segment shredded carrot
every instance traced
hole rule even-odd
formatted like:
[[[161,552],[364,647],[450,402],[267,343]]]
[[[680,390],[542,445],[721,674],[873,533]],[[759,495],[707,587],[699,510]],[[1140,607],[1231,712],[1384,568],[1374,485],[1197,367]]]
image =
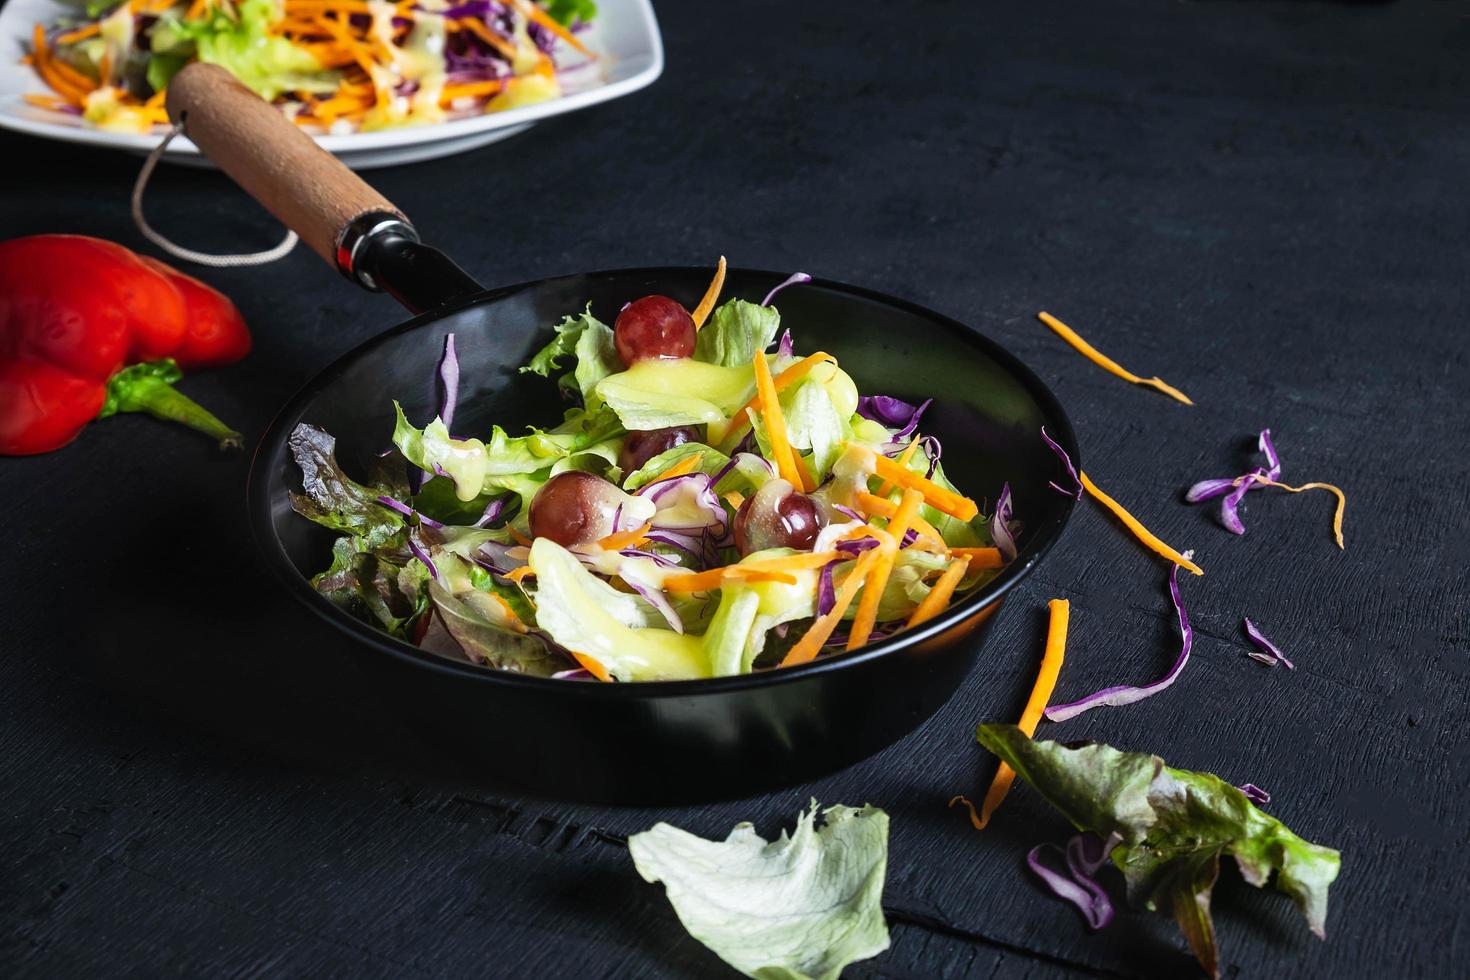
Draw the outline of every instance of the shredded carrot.
[[[513,44],[489,29],[483,21],[473,18],[463,18],[451,23],[469,31],[493,47],[509,60],[515,58],[516,50]]]
[[[1037,679],[1019,720],[1018,726],[1029,738],[1033,735],[1053,692],[1064,660],[1069,618],[1069,602],[1064,599],[1054,599],[1049,602],[1050,617],[1046,646]],[[1006,763],[1002,762],[977,814],[973,805],[961,795],[952,799],[949,805],[953,807],[956,801],[963,801],[970,811],[970,818],[975,829],[982,831],[1009,791],[1016,774]]]
[[[507,525],[506,529],[517,543],[524,546],[529,547],[533,545],[533,540],[512,526]]]
[[[651,523],[646,523],[638,528],[611,534],[597,541],[595,545],[605,551],[613,551],[632,546],[643,540],[645,535],[651,528]]]
[[[867,643],[876,624],[879,604],[893,570],[897,554],[912,520],[923,500],[923,494],[911,488],[905,490],[904,495],[880,540],[879,550],[883,552],[863,591],[849,635],[847,650],[858,649]]]
[[[971,568],[988,570],[1004,568],[1005,563],[999,549],[992,547],[965,547],[949,549],[953,556],[970,558]]]
[[[525,0],[515,0],[516,7],[529,19],[535,22],[565,41],[578,51],[590,58],[595,58],[592,52],[587,48],[568,30],[559,22],[546,13],[538,6]]]
[[[1166,383],[1158,377],[1144,378],[1129,371],[1097,350],[1072,329],[1048,313],[1042,311],[1037,317],[1085,357],[1100,367],[1116,376],[1133,383],[1151,387],[1187,405],[1193,405],[1192,401],[1182,392]]]
[[[911,615],[906,624],[910,629],[937,616],[947,608],[957,587],[969,568],[970,558],[961,556],[951,563]]]
[[[662,585],[666,591],[683,593],[711,591],[720,588],[727,579],[736,579],[755,582],[779,582],[785,584],[795,584],[797,579],[789,573],[769,568],[762,568],[749,564],[736,564],[708,570],[703,572],[668,576]]]
[[[94,22],[60,35],[55,39],[57,44],[69,44],[95,36],[100,32],[100,23]]]
[[[1135,536],[1148,549],[1197,575],[1204,575],[1202,568],[1162,541],[1149,531],[1121,505],[1098,488],[1083,471],[1079,475],[1084,488],[1107,509],[1111,511]]]
[[[728,491],[724,496],[724,500],[737,512],[743,504],[745,500],[744,496],[737,491]]]
[[[896,511],[898,505],[888,499],[863,491],[856,493],[856,502],[859,508],[868,514],[874,516],[892,518]],[[927,537],[940,547],[947,550],[939,531],[916,514],[910,520],[910,525],[922,539]]]
[[[440,102],[451,102],[459,98],[484,98],[498,93],[504,88],[504,83],[499,80],[486,80],[482,81],[447,85],[443,88],[440,98]]]
[[[784,667],[807,663],[814,659],[827,641],[846,612],[879,556],[879,549],[869,549],[860,555],[849,574],[837,591],[834,605],[828,613],[819,617],[802,637],[788,652],[780,665]]]
[[[658,482],[680,476],[688,475],[698,469],[702,465],[704,453],[700,452],[690,454],[659,475],[654,482]]]
[[[808,491],[815,488],[807,486],[795,461],[796,455],[789,442],[785,421],[764,352],[757,351],[753,359],[760,413],[765,424],[771,445],[771,454],[777,467],[778,475],[800,490]]]
[[[844,553],[836,551],[808,552],[776,557],[742,561],[738,567],[751,569],[757,571],[793,571],[820,568],[833,561],[839,561],[852,557]]]
[[[726,258],[722,255],[718,261],[716,271],[710,284],[702,298],[691,314],[696,331],[701,327],[713,309],[724,283],[726,274]]]
[[[569,650],[574,659],[585,669],[600,681],[605,682],[612,682],[612,677],[602,664],[588,655],[573,650]]]
[[[914,456],[919,446],[919,440],[914,438],[897,458],[897,462],[906,468]],[[876,491],[877,496],[887,498],[893,490],[893,485],[891,481],[885,480]]]
[[[1298,493],[1313,489],[1320,489],[1328,491],[1335,495],[1338,502],[1334,513],[1333,524],[1334,535],[1339,548],[1345,550],[1342,526],[1346,503],[1345,493],[1335,485],[1321,482],[1308,483],[1295,487],[1269,479],[1258,474],[1250,474],[1251,479],[1262,485],[1281,489],[1294,493]]]
[[[964,521],[972,520],[978,513],[978,508],[974,501],[945,488],[911,471],[885,456],[868,450],[874,460],[875,471],[878,476],[900,487],[918,489],[924,496],[925,502],[939,511]]]
[[[504,577],[516,583],[521,583],[526,577],[534,575],[534,573],[529,565],[525,565],[516,568],[507,573]]]
[[[829,362],[836,364],[836,359],[829,354],[820,351],[806,357],[780,372],[772,381],[777,393],[781,392],[808,373],[819,364]],[[759,405],[759,394],[736,412],[715,441],[721,443],[729,443],[732,436],[743,430],[749,421],[748,411],[758,409]]]

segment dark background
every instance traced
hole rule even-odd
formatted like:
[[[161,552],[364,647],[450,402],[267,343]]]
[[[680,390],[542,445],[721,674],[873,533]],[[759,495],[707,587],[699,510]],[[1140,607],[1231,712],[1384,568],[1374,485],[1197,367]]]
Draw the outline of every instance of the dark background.
[[[490,285],[596,268],[713,262],[802,270],[887,291],[962,319],[1008,345],[1052,383],[1077,424],[1091,474],[1173,545],[1195,548],[1208,576],[1182,585],[1199,633],[1193,662],[1172,691],[1131,708],[1100,710],[1041,734],[1103,740],[1271,790],[1273,815],[1344,854],[1324,944],[1312,938],[1287,900],[1224,874],[1215,902],[1225,973],[1264,976],[1452,976],[1470,959],[1467,680],[1466,258],[1470,23],[1459,4],[1165,3],[664,4],[668,71],[652,89],[467,155],[368,175],[433,240]],[[55,455],[0,462],[3,620],[0,663],[0,963],[7,974],[674,976],[719,974],[720,964],[679,926],[659,889],[640,882],[619,838],[663,818],[710,837],[747,818],[771,835],[808,801],[881,804],[893,815],[887,905],[893,949],[848,971],[854,977],[1191,975],[1172,921],[1135,913],[1095,937],[1023,871],[1024,850],[1068,828],[1024,786],[983,835],[944,804],[953,792],[981,793],[993,765],[971,738],[976,721],[1014,718],[1034,677],[1048,597],[1072,599],[1072,639],[1058,697],[1159,675],[1177,649],[1162,567],[1090,503],[1003,614],[984,665],[928,725],[876,758],[815,784],[727,805],[654,811],[575,806],[517,795],[455,745],[431,743],[367,698],[345,654],[256,568],[242,513],[246,456],[218,457],[201,439],[140,418],[112,418]],[[304,379],[401,315],[387,299],[356,292],[303,249],[270,268],[202,274],[237,300],[258,337],[250,359],[182,386],[253,437]],[[137,159],[3,135],[0,236],[69,230],[143,246],[126,214]],[[269,218],[218,175],[163,168],[150,193],[155,224],[195,248],[244,252],[276,240]],[[1188,483],[1252,466],[1254,432],[1273,426],[1288,481],[1335,480],[1349,491],[1345,553],[1332,544],[1326,495],[1252,494],[1241,539],[1178,499]],[[1081,360],[1033,319],[1048,308],[1140,373],[1161,375],[1196,398],[1193,410],[1108,376]],[[1295,673],[1248,661],[1240,619],[1249,614],[1295,658]],[[523,752],[535,732],[510,732],[486,754]]]

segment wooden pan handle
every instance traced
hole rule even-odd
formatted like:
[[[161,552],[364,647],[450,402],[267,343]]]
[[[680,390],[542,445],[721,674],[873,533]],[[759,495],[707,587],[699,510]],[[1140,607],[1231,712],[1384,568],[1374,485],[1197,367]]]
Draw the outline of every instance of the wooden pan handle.
[[[166,108],[171,121],[183,121],[185,134],[230,177],[335,268],[348,272],[339,261],[338,247],[344,232],[355,219],[373,211],[395,216],[407,223],[400,211],[272,106],[218,66],[196,61],[175,74],[167,87]]]

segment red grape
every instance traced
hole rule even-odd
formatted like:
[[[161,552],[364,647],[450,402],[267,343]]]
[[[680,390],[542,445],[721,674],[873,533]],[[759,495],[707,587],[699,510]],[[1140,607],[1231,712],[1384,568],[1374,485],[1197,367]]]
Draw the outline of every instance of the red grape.
[[[597,540],[611,533],[616,509],[623,495],[611,482],[589,473],[578,471],[568,471],[553,477],[540,488],[531,501],[528,516],[532,538],[545,537],[566,547]]]
[[[618,464],[626,476],[639,469],[655,456],[679,445],[698,440],[700,436],[697,429],[691,426],[677,426],[666,428],[629,432],[620,451]]]
[[[619,313],[614,326],[615,349],[624,364],[630,366],[641,360],[684,358],[692,355],[696,345],[696,330],[691,315],[681,304],[666,296],[649,295],[632,302]]]
[[[753,495],[745,500],[737,512],[734,523],[735,542],[742,556],[771,548],[784,547],[798,549],[810,549],[824,522],[820,510],[809,496],[798,492],[786,480],[772,479]]]

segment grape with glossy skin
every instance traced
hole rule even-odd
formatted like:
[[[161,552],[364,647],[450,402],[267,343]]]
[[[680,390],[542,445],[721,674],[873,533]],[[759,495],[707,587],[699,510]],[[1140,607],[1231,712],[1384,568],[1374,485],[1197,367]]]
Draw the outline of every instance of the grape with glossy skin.
[[[692,355],[696,345],[696,329],[690,314],[681,304],[666,296],[649,295],[632,302],[619,313],[614,326],[614,340],[616,351],[625,365],[630,366],[641,360],[685,358]]]
[[[744,501],[734,517],[734,534],[737,547],[742,556],[769,549],[783,547],[802,550],[811,548],[824,523],[821,512],[811,497],[799,492],[786,480],[774,479],[764,484],[759,491]]]
[[[531,501],[528,515],[531,535],[535,538],[544,537],[568,547],[597,540],[612,533],[614,517],[623,495],[611,482],[595,475],[579,471],[569,471],[554,476],[541,487]]]
[[[625,476],[638,470],[654,457],[679,445],[700,440],[699,430],[691,426],[675,426],[658,429],[629,432],[620,451],[618,463]]]

